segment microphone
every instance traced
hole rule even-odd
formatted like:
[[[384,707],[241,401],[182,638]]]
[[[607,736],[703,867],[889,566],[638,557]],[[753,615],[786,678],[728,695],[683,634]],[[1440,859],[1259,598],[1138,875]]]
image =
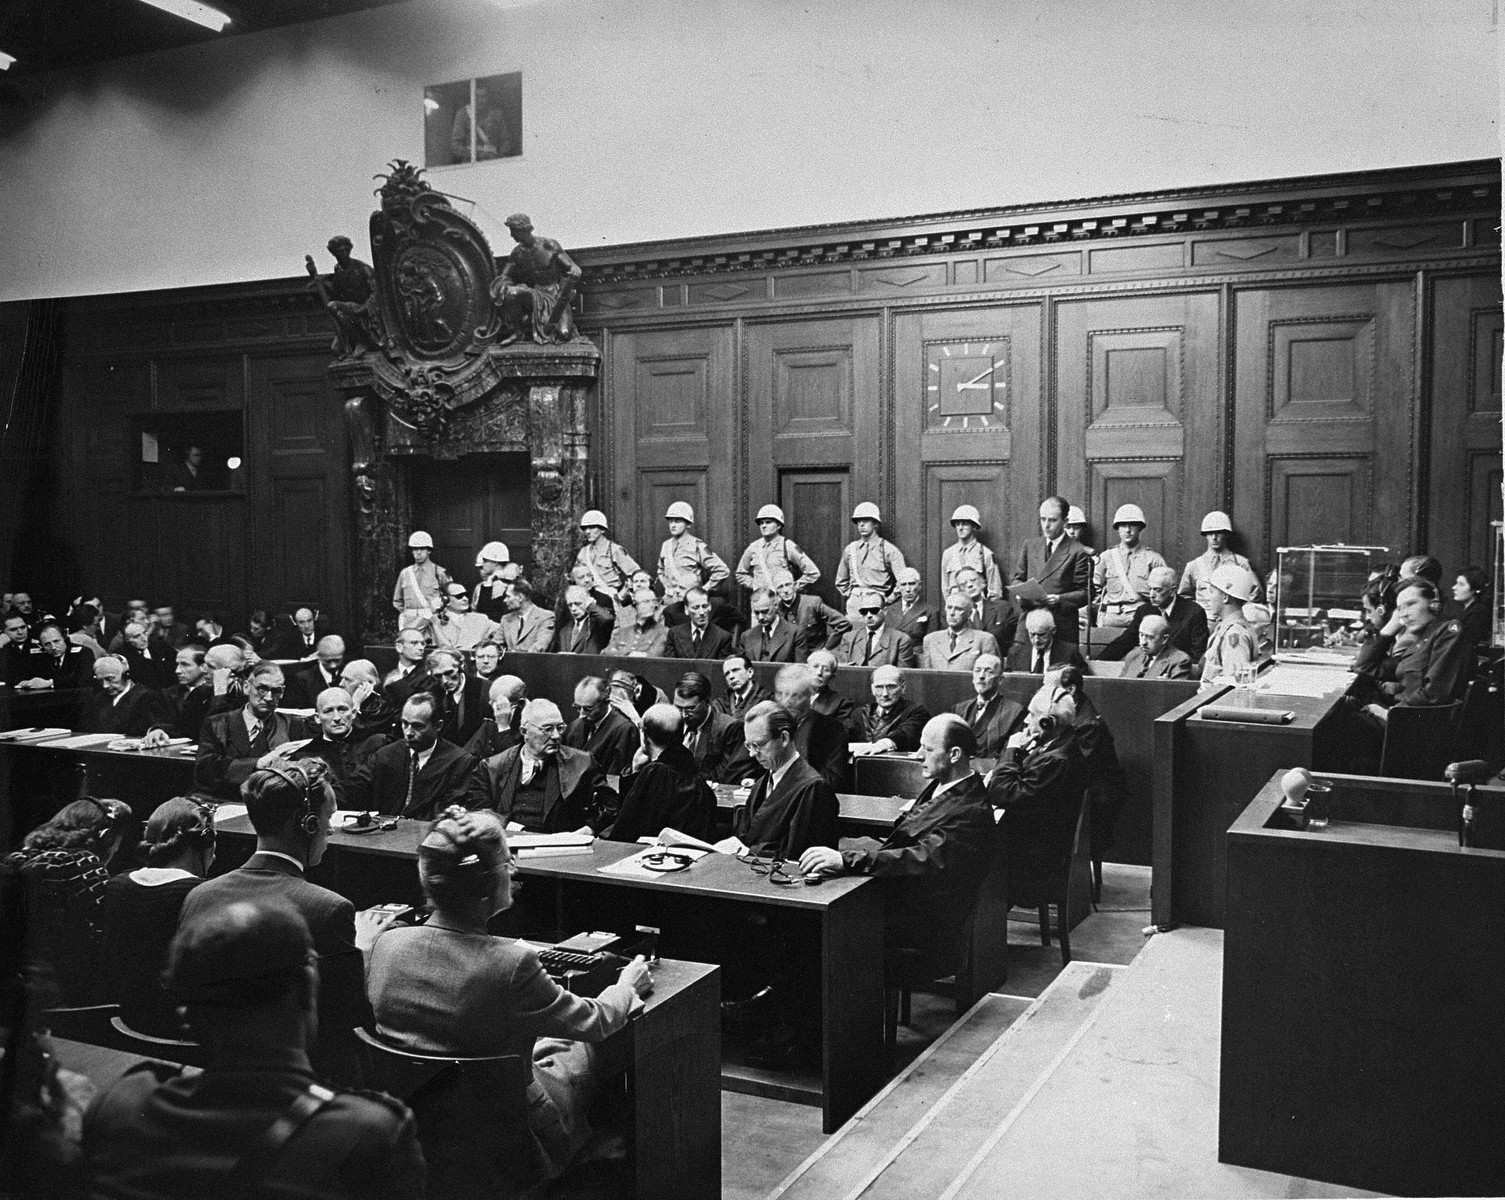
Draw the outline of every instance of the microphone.
[[[1456,804],[1459,784],[1466,784],[1467,792],[1459,811],[1458,842],[1459,848],[1470,848],[1473,844],[1474,821],[1475,817],[1474,798],[1476,786],[1492,777],[1489,765],[1486,761],[1477,759],[1450,763],[1445,770],[1444,777],[1450,783],[1453,796]]]

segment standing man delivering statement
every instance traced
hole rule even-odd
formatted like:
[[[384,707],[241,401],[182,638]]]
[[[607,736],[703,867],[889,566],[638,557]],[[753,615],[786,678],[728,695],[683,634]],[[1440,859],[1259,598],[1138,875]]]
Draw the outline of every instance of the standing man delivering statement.
[[[1074,645],[1079,641],[1078,612],[1086,604],[1091,572],[1091,556],[1086,547],[1066,535],[1065,526],[1069,505],[1063,497],[1053,496],[1042,502],[1039,511],[1041,537],[1027,539],[1020,549],[1013,577],[1015,583],[1027,586],[1014,588],[1014,594],[1025,612],[1042,607],[1049,611],[1056,623],[1056,639]]]

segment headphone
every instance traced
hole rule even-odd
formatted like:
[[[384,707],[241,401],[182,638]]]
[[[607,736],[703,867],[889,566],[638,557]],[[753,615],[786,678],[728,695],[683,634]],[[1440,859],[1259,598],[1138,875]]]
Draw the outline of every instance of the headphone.
[[[314,798],[316,781],[306,777],[302,783],[294,779],[291,775],[276,767],[269,766],[260,769],[279,778],[302,794],[302,803],[301,812],[297,820],[297,826],[307,835],[311,837],[319,831],[321,823],[317,811],[318,806]]]

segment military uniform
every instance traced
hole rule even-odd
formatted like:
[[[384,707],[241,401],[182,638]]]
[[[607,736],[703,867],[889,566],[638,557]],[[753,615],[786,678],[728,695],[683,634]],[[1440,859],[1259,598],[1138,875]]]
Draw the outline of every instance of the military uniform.
[[[1396,638],[1379,635],[1363,647],[1353,669],[1379,684],[1386,697],[1384,703],[1411,706],[1445,705],[1461,698],[1470,675],[1474,655],[1472,642],[1465,636],[1460,621],[1437,618],[1418,634],[1408,649],[1396,654],[1391,653]]]
[[[1105,552],[1097,559],[1092,583],[1097,597],[1099,626],[1124,627],[1130,624],[1137,609],[1147,600],[1149,592],[1149,577],[1153,571],[1167,566],[1164,559],[1157,551],[1141,545],[1130,550],[1121,543]]]
[[[1192,598],[1206,611],[1210,623],[1216,620],[1216,613],[1220,601],[1215,600],[1208,582],[1214,570],[1219,566],[1232,563],[1254,573],[1248,558],[1230,551],[1215,552],[1210,549],[1187,563],[1178,586],[1178,594]],[[1257,589],[1252,599],[1258,600],[1261,593]]]
[[[688,590],[697,587],[710,591],[728,578],[731,572],[725,563],[703,540],[691,533],[687,532],[681,536],[668,538],[663,542],[658,559],[658,577],[663,587],[666,602],[672,603],[681,600]]]
[[[255,1190],[258,1196],[379,1200],[422,1200],[425,1172],[412,1115],[402,1103],[378,1092],[336,1091],[322,1086],[301,1053],[289,1050],[280,1055],[260,1052],[255,1062],[216,1062],[201,1074],[190,1076],[164,1063],[146,1063],[131,1069],[93,1102],[83,1122],[83,1148],[96,1195],[200,1198],[230,1191],[237,1164],[257,1152],[268,1126],[286,1113],[301,1094],[323,1104],[272,1156]]]
[[[770,539],[758,538],[747,547],[740,559],[735,572],[738,583],[747,590],[764,589],[773,590],[772,578],[777,572],[786,571],[794,578],[797,591],[803,592],[814,586],[822,576],[820,570],[792,540],[779,534]]]
[[[957,542],[946,548],[941,559],[941,598],[945,598],[953,588],[955,576],[964,569],[973,569],[982,578],[986,597],[1000,599],[1004,593],[1002,575],[992,551],[980,542],[974,540],[967,543]]]
[[[1219,621],[1209,640],[1201,677],[1204,684],[1222,677],[1235,678],[1239,668],[1257,663],[1259,656],[1258,642],[1252,629],[1240,614],[1236,614]]]
[[[576,554],[575,562],[586,567],[593,573],[593,588],[619,599],[631,576],[641,569],[636,561],[617,543],[603,536],[593,544],[583,545]]]
[[[894,545],[875,533],[871,538],[859,538],[848,544],[844,550],[834,578],[834,586],[844,597],[849,597],[856,591],[867,590],[877,592],[887,602],[895,597],[898,573],[906,569],[906,563],[902,554]]]
[[[447,571],[430,560],[422,564],[412,563],[399,573],[393,595],[393,605],[399,614],[398,629],[424,628],[430,624],[434,615],[443,609],[445,591],[452,581]]]

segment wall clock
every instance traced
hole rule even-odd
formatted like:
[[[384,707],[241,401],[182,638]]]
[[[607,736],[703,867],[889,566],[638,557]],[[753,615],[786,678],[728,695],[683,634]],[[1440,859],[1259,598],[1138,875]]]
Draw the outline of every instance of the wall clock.
[[[927,429],[952,431],[998,429],[1007,428],[1009,347],[1008,338],[930,342],[925,345],[925,401]]]

